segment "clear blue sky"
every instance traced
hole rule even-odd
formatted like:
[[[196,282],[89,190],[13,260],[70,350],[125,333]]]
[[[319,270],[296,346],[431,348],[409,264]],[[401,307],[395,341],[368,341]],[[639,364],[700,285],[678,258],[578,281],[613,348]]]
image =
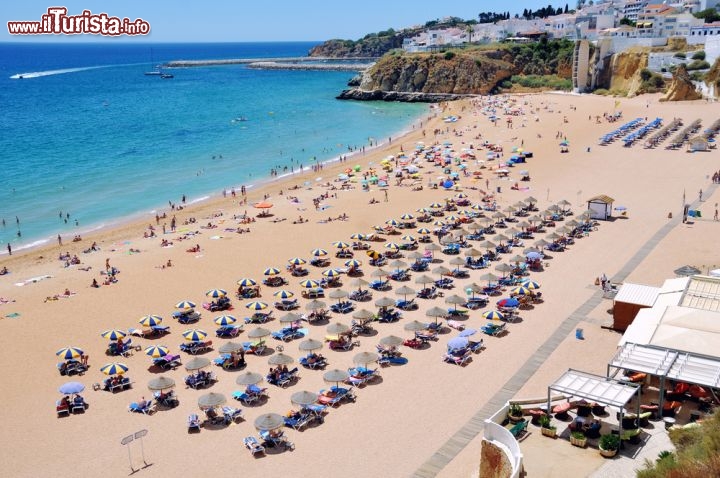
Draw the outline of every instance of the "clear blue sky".
[[[333,38],[358,39],[367,33],[422,24],[429,20],[450,16],[455,16],[467,19],[476,18],[480,11],[510,11],[512,16],[526,8],[537,9],[550,4],[556,8],[565,6],[566,2],[549,2],[545,0],[506,1],[493,0],[365,0],[358,2],[344,2],[340,0],[226,0],[210,0],[187,2],[180,0],[76,0],[54,1],[23,0],[19,1],[3,0],[0,16],[3,20],[0,41],[95,41],[110,40],[94,35],[73,38],[42,35],[31,37],[9,35],[6,22],[24,20],[38,22],[49,6],[66,6],[70,15],[78,15],[85,9],[118,17],[141,18],[150,23],[152,32],[146,37],[135,37],[131,41],[181,42],[307,41],[322,40]],[[570,9],[576,5],[574,1],[568,2]]]

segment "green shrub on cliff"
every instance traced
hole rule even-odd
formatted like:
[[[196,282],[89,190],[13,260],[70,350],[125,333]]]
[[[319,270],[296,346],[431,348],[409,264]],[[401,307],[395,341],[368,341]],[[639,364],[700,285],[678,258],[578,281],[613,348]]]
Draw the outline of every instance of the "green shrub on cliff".
[[[511,84],[517,84],[525,88],[561,90],[568,91],[572,89],[572,80],[561,78],[555,75],[515,75],[509,80]]]

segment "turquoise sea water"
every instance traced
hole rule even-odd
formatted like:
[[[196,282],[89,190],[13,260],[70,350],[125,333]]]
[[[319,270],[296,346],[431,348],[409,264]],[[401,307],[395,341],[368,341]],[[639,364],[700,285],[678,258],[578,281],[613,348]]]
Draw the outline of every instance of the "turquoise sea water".
[[[142,75],[156,63],[180,59],[245,58],[304,56],[313,43],[184,44],[148,45],[103,43],[79,45],[35,44],[0,44],[0,216],[7,224],[0,227],[1,254],[9,240],[15,250],[51,240],[59,233],[66,237],[167,206],[169,200],[178,204],[183,193],[191,201],[219,194],[225,188],[254,184],[268,176],[271,168],[309,166],[314,158],[323,161],[348,153],[348,146],[366,146],[370,137],[382,140],[406,128],[428,109],[426,105],[352,102],[334,100],[353,74],[346,72],[253,70],[241,65],[205,67],[172,70],[174,80]],[[248,121],[234,121],[243,116]]]

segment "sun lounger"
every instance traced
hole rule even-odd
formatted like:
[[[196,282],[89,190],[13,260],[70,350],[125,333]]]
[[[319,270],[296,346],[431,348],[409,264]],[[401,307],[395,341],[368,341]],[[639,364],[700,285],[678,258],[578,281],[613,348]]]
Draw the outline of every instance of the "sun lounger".
[[[292,310],[299,307],[299,304],[297,299],[293,299],[291,300],[284,300],[276,302],[274,303],[275,307],[281,310],[286,311]]]
[[[461,322],[459,322],[455,320],[447,320],[447,325],[452,328],[456,330],[461,331],[465,329],[465,324]]]
[[[268,313],[264,313],[258,312],[255,313],[250,317],[243,318],[246,324],[264,324],[269,320],[273,318],[272,311]]]
[[[278,447],[282,446],[287,450],[294,450],[295,446],[294,443],[290,442],[282,431],[279,432],[275,430],[271,432],[269,431],[262,431],[258,433],[263,441],[263,446]]]
[[[410,300],[397,300],[396,303],[396,307],[399,309],[407,311],[414,310],[418,308],[418,306],[414,298]]]
[[[437,297],[438,295],[437,288],[434,286],[430,288],[425,288],[421,290],[417,293],[417,297],[423,299],[432,299]]]
[[[391,323],[396,321],[400,319],[401,313],[398,311],[385,310],[378,318],[378,321],[382,323]]]
[[[483,332],[488,335],[495,336],[501,335],[505,330],[506,324],[504,323],[497,324],[489,323],[479,329]]]
[[[265,448],[259,443],[255,437],[249,436],[244,438],[243,442],[246,448],[250,451],[253,456],[260,454],[265,453]]]
[[[284,416],[284,422],[285,426],[292,428],[297,431],[298,431],[305,427],[312,421],[314,417],[307,413],[300,412],[296,412],[289,416]]]
[[[223,406],[222,409],[225,424],[229,424],[235,422],[242,417],[242,409],[228,406]]]
[[[393,365],[403,365],[408,363],[408,359],[403,357],[393,356],[381,356],[377,363],[382,366]]]
[[[329,390],[320,390],[317,402],[322,405],[326,405],[334,407],[338,406],[343,401],[350,401],[354,402],[356,398],[353,391],[353,387],[348,388],[332,386]]]
[[[350,294],[348,298],[351,300],[356,301],[363,301],[370,300],[372,297],[372,293],[368,290],[356,290],[351,293]]]
[[[310,299],[320,298],[324,297],[324,289],[319,287],[317,288],[312,288],[303,290],[301,294],[303,298]]]
[[[332,312],[345,314],[351,312],[354,308],[354,304],[350,301],[343,301],[336,304],[332,304],[330,308]]]
[[[274,338],[281,341],[288,342],[294,339],[304,337],[304,333],[297,328],[291,327],[286,327],[278,331],[273,332],[271,335]]]
[[[79,374],[83,374],[87,370],[87,366],[81,362],[74,359],[70,359],[64,362],[57,363],[57,367],[59,371],[60,375],[71,375],[75,373]]]
[[[63,404],[62,401],[57,401],[56,404],[56,410],[58,418],[64,416],[69,416],[70,414],[70,406],[67,404]]]
[[[267,396],[267,388],[261,388],[256,385],[248,385],[244,391],[236,391],[232,394],[233,398],[247,405],[254,403]]]
[[[135,402],[130,403],[129,408],[128,406],[128,411],[133,412],[142,413],[147,415],[151,413],[153,405],[153,400],[150,400],[141,405]]]
[[[173,355],[169,354],[165,356],[153,359],[153,365],[158,366],[164,369],[174,369],[180,365],[181,365],[181,359],[180,355]]]
[[[244,342],[242,343],[245,354],[262,355],[266,349],[265,341],[261,340],[260,341],[250,342]]]
[[[374,290],[381,291],[387,290],[389,287],[389,280],[382,281],[380,280],[374,280],[367,286]]]
[[[173,318],[177,319],[180,324],[188,324],[196,322],[201,319],[201,315],[193,310],[189,311],[175,312],[172,315]]]
[[[180,350],[193,355],[206,352],[212,349],[212,341],[205,341],[203,342],[190,342],[184,343],[179,346]]]
[[[436,281],[435,280],[435,285],[437,288],[444,289],[450,289],[454,287],[453,283],[453,279],[447,278],[443,278]]]
[[[216,330],[216,336],[220,338],[224,338],[237,337],[242,330],[242,325],[231,324],[231,325],[222,326]]]
[[[469,349],[464,349],[462,350],[445,353],[442,357],[443,361],[448,363],[452,363],[457,365],[464,366],[471,358],[471,353]]]
[[[286,373],[281,374],[277,377],[269,375],[265,376],[268,383],[284,388],[285,387],[298,378],[299,369],[296,367]]]
[[[319,357],[315,359],[309,359],[310,355],[306,356],[307,357],[303,357],[298,361],[301,365],[307,368],[314,369],[319,369],[323,368],[327,366],[327,359],[324,357]]]
[[[187,420],[188,428],[188,433],[194,430],[198,431],[199,433],[201,425],[201,422],[197,414],[190,414],[188,417],[188,422]]]

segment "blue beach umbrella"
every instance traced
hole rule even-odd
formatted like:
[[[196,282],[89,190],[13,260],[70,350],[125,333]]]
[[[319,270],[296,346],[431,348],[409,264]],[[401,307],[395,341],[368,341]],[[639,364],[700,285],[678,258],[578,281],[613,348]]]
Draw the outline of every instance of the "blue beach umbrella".
[[[347,267],[353,267],[357,268],[357,267],[361,266],[362,263],[359,261],[355,259],[351,259],[349,260],[348,260],[343,264]]]
[[[477,333],[477,331],[476,329],[468,328],[466,329],[465,329],[458,334],[460,338],[461,337],[468,337],[473,335]]]
[[[333,246],[339,249],[343,249],[351,247],[350,246],[350,244],[342,241],[338,241],[332,243]]]
[[[462,349],[467,347],[469,342],[466,337],[456,337],[449,340],[447,346],[448,350],[455,350]]]
[[[68,360],[77,358],[85,354],[82,349],[75,347],[64,347],[57,351],[56,354],[59,357],[64,360]]]
[[[500,307],[505,307],[512,308],[517,307],[519,306],[519,302],[517,299],[513,298],[503,298],[496,303]]]
[[[191,309],[195,308],[196,304],[191,301],[185,300],[176,304],[175,307],[178,309],[182,309],[184,310]]]
[[[482,314],[484,318],[488,319],[489,320],[501,320],[505,317],[504,316],[501,312],[497,311],[487,311]]]
[[[327,250],[318,248],[319,249],[313,249],[311,252],[312,255],[316,257],[320,257],[325,256],[329,253],[328,252]]]
[[[59,387],[58,391],[63,394],[76,394],[81,392],[86,388],[83,384],[79,382],[68,382]]]
[[[256,310],[254,311],[262,310],[268,307],[268,304],[264,302],[260,301],[253,301],[246,304],[246,308],[250,310]]]
[[[112,341],[115,341],[121,338],[124,338],[127,334],[127,333],[121,330],[117,329],[113,329],[105,331],[101,334],[102,337]]]
[[[310,289],[311,288],[316,288],[320,285],[317,281],[307,279],[309,280],[304,280],[300,282],[301,287]]]
[[[281,272],[278,268],[270,267],[271,268],[266,268],[263,273],[264,275],[268,276],[272,276],[280,274]]]
[[[293,297],[294,293],[290,291],[282,289],[274,293],[273,295],[281,299],[289,299]]]
[[[219,298],[224,297],[227,295],[227,291],[223,289],[211,289],[206,292],[207,297],[216,299]]]
[[[205,331],[198,329],[189,329],[182,334],[185,339],[189,341],[195,342],[199,342],[204,340],[207,335]]]
[[[322,272],[322,275],[326,277],[331,278],[337,277],[341,275],[341,272],[336,269],[329,269],[327,270]]]
[[[531,290],[535,290],[540,289],[541,285],[537,282],[527,279],[521,283],[523,287],[524,287]]]
[[[295,257],[288,260],[288,262],[292,265],[302,265],[306,264],[306,260],[303,259],[298,257]]]
[[[150,346],[145,349],[145,353],[153,358],[157,358],[162,357],[168,354],[170,350],[165,346],[160,345],[156,346]]]
[[[532,295],[532,291],[528,288],[523,286],[519,286],[512,289],[511,292],[512,295]]]
[[[237,280],[237,284],[242,287],[247,287],[254,286],[258,283],[253,279],[248,278],[244,278],[238,281]]]

